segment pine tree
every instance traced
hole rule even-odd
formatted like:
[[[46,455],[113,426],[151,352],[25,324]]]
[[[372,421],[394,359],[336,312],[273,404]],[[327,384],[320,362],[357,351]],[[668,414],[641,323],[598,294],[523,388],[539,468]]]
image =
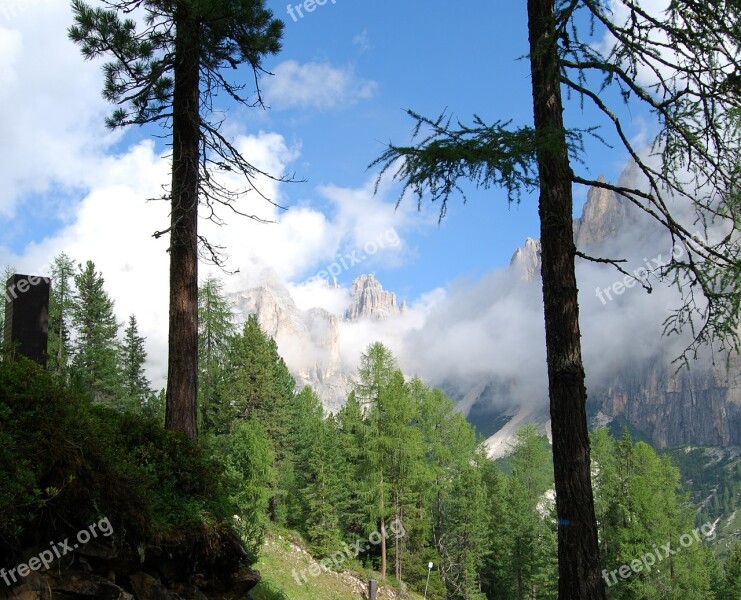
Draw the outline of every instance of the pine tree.
[[[121,347],[119,360],[121,375],[122,405],[140,413],[153,394],[150,383],[146,377],[144,367],[147,356],[144,345],[145,339],[139,335],[137,321],[135,315],[131,315],[124,333],[124,339]]]
[[[608,1],[526,0],[533,126],[511,127],[510,121],[487,124],[477,115],[470,127],[444,115],[432,120],[409,110],[415,122],[415,146],[390,146],[373,164],[382,166],[378,181],[390,169],[404,184],[400,200],[411,190],[420,206],[427,195],[440,203],[440,219],[445,217],[449,199],[462,190],[461,180],[470,180],[480,188],[503,187],[510,202],[519,201],[523,191],[538,190],[546,348],[558,520],[559,592],[560,600],[606,600],[606,590],[602,577],[591,480],[585,378],[581,348],[576,258],[593,259],[575,247],[573,231],[573,184],[587,185],[619,193],[661,224],[673,242],[681,241],[689,259],[673,262],[663,270],[683,294],[683,305],[664,322],[667,334],[688,328],[694,333],[683,357],[688,358],[705,343],[736,349],[739,345],[740,293],[739,261],[741,245],[737,236],[726,236],[711,245],[696,243],[676,212],[677,197],[691,203],[697,221],[733,229],[739,220],[738,85],[739,12],[738,0],[675,0],[662,13],[654,13],[637,0],[623,0],[620,12]],[[563,88],[597,110],[627,151],[647,185],[615,185],[576,173],[585,134],[595,130],[579,122],[577,129],[566,129]],[[654,116],[658,135],[649,152],[634,146],[610,100],[614,97],[639,104]],[[648,82],[642,82],[644,70],[650,73]],[[618,267],[616,260],[602,259]]]
[[[224,373],[224,362],[229,340],[236,332],[232,305],[223,294],[224,283],[216,277],[208,276],[199,289],[198,295],[199,343],[199,389],[200,427],[205,431],[210,431],[215,425],[215,419],[220,410],[221,403],[220,388]]]
[[[283,26],[261,0],[178,0],[170,3],[159,0],[111,0],[102,8],[89,6],[81,0],[72,0],[75,23],[68,32],[88,60],[104,56],[112,59],[105,66],[104,97],[117,106],[106,122],[110,128],[156,123],[169,130],[172,152],[171,187],[166,197],[171,202],[170,227],[164,232],[155,232],[155,237],[170,233],[170,304],[166,426],[197,437],[198,311],[198,250],[200,241],[207,255],[220,264],[219,252],[198,234],[198,204],[206,204],[208,217],[218,221],[216,210],[220,205],[245,215],[234,203],[253,187],[257,175],[267,175],[246,161],[221,130],[222,116],[212,117],[214,98],[220,93],[247,107],[256,104],[242,94],[243,84],[229,80],[239,65],[247,65],[257,83],[263,59],[279,51]],[[235,190],[224,184],[214,171],[227,171],[243,179]],[[141,18],[135,20],[128,17],[133,11]],[[256,103],[262,102],[258,88]]]
[[[71,318],[76,334],[73,346],[72,366],[75,377],[84,387],[95,401],[104,402],[113,402],[120,389],[120,379],[118,369],[119,346],[117,338],[119,326],[114,313],[114,304],[104,289],[104,280],[101,274],[95,271],[95,264],[88,260],[85,266],[79,265],[74,279],[76,290]]]
[[[49,336],[48,369],[66,381],[69,375],[69,363],[72,352],[72,346],[70,326],[71,322],[71,314],[74,308],[74,290],[72,286],[72,280],[75,274],[75,269],[73,260],[63,252],[54,259],[51,269],[51,284],[48,331]]]

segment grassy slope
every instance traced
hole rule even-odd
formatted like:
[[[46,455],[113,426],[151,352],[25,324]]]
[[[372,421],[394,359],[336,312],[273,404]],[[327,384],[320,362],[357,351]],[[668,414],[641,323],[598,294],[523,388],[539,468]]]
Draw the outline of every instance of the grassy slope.
[[[370,574],[357,571],[345,570],[338,572],[324,570],[316,577],[306,576],[307,581],[302,581],[298,574],[304,571],[308,574],[310,566],[317,563],[303,547],[296,537],[288,532],[271,531],[268,535],[258,562],[254,567],[260,571],[263,581],[252,593],[254,600],[361,600],[366,598],[367,582]],[[405,594],[389,586],[379,589],[379,600],[400,600],[404,598],[412,600],[420,600],[422,596],[412,593]],[[350,566],[361,567],[357,564]]]

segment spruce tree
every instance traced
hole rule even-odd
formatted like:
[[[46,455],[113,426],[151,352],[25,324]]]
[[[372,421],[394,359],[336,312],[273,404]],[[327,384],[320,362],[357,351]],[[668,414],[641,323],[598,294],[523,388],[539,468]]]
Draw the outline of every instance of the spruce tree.
[[[229,431],[241,420],[251,418],[260,423],[272,441],[275,452],[275,467],[280,477],[291,477],[289,444],[291,407],[295,394],[295,381],[278,353],[276,342],[262,331],[254,315],[250,315],[240,334],[231,338],[226,354],[224,376],[220,383],[219,392],[222,401],[217,414],[213,417],[219,430]],[[271,496],[270,507],[272,520],[284,524],[287,517],[285,500],[288,483],[279,481]]]
[[[340,500],[344,492],[340,484],[341,463],[343,459],[339,452],[335,437],[335,423],[333,418],[325,419],[320,399],[310,387],[305,387],[296,397],[294,408],[294,417],[296,425],[297,443],[295,454],[295,475],[297,496],[300,500],[300,528],[304,531],[313,551],[319,556],[326,556],[342,547],[338,507]]]
[[[124,333],[124,339],[121,347],[119,360],[121,375],[121,382],[122,404],[127,408],[141,412],[148,402],[153,393],[150,383],[145,374],[144,367],[147,358],[147,354],[144,345],[145,339],[139,335],[138,326],[135,315],[131,315]]]
[[[117,337],[119,326],[114,313],[114,304],[104,289],[104,280],[101,274],[95,271],[95,264],[88,260],[84,267],[80,264],[74,278],[76,290],[71,318],[75,331],[72,364],[75,377],[95,401],[112,403],[120,391],[120,380],[118,367],[119,345]]]
[[[336,440],[343,459],[338,473],[341,487],[345,492],[338,501],[340,510],[340,521],[342,531],[352,540],[365,535],[366,517],[366,501],[360,484],[363,476],[362,467],[365,460],[365,451],[363,445],[366,427],[361,406],[354,391],[351,391],[344,405],[336,415]]]

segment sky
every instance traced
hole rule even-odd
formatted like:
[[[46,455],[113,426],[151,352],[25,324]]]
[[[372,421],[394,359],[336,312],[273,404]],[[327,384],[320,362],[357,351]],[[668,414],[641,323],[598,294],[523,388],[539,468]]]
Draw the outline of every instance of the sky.
[[[438,207],[406,198],[397,206],[401,186],[385,177],[374,194],[378,171],[367,167],[390,143],[410,143],[413,122],[403,111],[408,108],[432,118],[444,112],[468,124],[476,114],[488,122],[501,120],[524,126],[532,123],[525,3],[330,0],[308,12],[302,4],[271,1],[266,4],[285,24],[282,52],[264,62],[268,74],[259,80],[266,109],[217,104],[226,113],[225,130],[247,159],[274,176],[294,176],[298,183],[257,182],[262,192],[287,210],[279,210],[254,195],[245,199],[244,211],[276,222],[266,225],[228,214],[223,227],[202,221],[202,233],[227,249],[229,274],[204,265],[200,273],[222,276],[230,293],[255,285],[268,271],[288,286],[303,309],[317,304],[339,312],[353,278],[368,271],[412,307],[406,323],[389,326],[409,334],[398,346],[421,371],[412,337],[425,347],[434,331],[449,344],[465,345],[474,333],[470,362],[517,346],[511,360],[543,354],[520,341],[520,330],[542,343],[542,318],[537,297],[523,302],[502,292],[512,287],[500,272],[527,237],[538,238],[537,196],[525,194],[520,204],[509,206],[504,191],[467,189],[467,204],[453,197],[446,220],[438,223]],[[134,312],[148,341],[150,377],[160,384],[166,362],[167,268],[166,239],[153,239],[153,232],[168,227],[167,203],[146,201],[160,195],[169,173],[165,142],[146,129],[106,130],[103,119],[112,109],[101,96],[102,62],[86,62],[65,33],[73,18],[66,0],[0,0],[0,263],[31,274],[47,274],[53,257],[63,251],[80,263],[92,259],[103,276],[121,322]],[[616,181],[626,164],[626,152],[588,140],[582,172]],[[483,328],[473,317],[461,331],[444,325],[452,308],[467,303],[473,315],[496,319]],[[633,108],[624,112],[630,139],[643,140],[652,131],[643,113]],[[567,103],[566,120],[574,128],[595,124],[595,115],[573,99]],[[323,270],[334,274],[344,296],[328,294],[315,279]],[[579,215],[588,190],[575,187],[575,216]],[[356,335],[357,346],[382,332],[371,331]],[[505,334],[487,336],[505,318]],[[249,84],[252,76],[246,69],[235,74]],[[514,314],[522,304],[536,308],[533,312]],[[495,296],[512,310],[499,313]],[[443,360],[445,354],[429,353],[429,361]]]

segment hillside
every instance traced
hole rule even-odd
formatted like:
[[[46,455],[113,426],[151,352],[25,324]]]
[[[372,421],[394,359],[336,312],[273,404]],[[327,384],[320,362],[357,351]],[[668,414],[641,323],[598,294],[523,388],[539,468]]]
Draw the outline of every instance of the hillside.
[[[263,580],[251,593],[253,600],[361,600],[367,598],[368,580],[378,575],[363,571],[361,564],[353,562],[345,569],[337,571],[322,569],[318,561],[312,557],[297,534],[277,529],[269,533],[261,550],[260,560],[254,567],[260,571]],[[417,600],[422,597],[417,594],[400,590],[390,586],[379,586],[378,600]],[[310,575],[311,571],[319,574],[315,576]]]

